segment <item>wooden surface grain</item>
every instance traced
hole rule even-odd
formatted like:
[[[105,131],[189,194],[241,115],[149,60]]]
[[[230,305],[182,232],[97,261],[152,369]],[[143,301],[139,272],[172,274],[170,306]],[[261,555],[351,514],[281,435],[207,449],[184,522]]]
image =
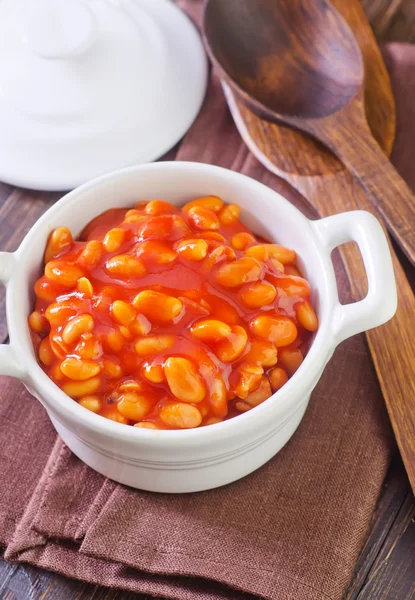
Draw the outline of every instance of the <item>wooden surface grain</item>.
[[[390,600],[413,599],[415,595],[415,554],[414,550],[415,538],[415,509],[412,495],[408,494],[394,522],[389,535],[381,551],[376,558],[360,592],[358,598],[362,600]]]
[[[361,552],[360,558],[346,594],[345,600],[357,600],[373,574],[373,567],[383,549],[389,542],[391,529],[398,520],[401,509],[404,504],[412,495],[408,492],[408,484],[405,472],[399,457],[397,454],[391,466],[384,484],[381,496],[372,521],[371,533],[364,547]]]
[[[345,600],[415,600],[415,503],[401,461],[398,454],[389,471],[373,521],[371,533],[362,552]],[[56,574],[25,565],[10,564],[0,560],[0,599],[7,600],[150,600],[149,597],[105,588],[67,579]],[[13,189],[0,183],[0,250],[15,250],[25,233],[36,219],[56,198],[52,195],[40,195],[36,193]],[[362,0],[379,40],[415,41],[415,0]],[[7,338],[4,314],[3,290],[0,286],[0,342]],[[16,202],[10,195],[17,194]]]

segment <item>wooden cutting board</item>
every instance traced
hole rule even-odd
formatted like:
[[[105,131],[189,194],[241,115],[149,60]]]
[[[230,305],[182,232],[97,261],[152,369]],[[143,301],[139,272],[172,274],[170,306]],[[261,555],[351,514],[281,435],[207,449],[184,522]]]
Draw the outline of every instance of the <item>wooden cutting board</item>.
[[[250,112],[243,104],[236,100],[229,89],[225,87],[225,94],[236,125],[249,148],[268,169],[286,180],[301,193],[322,217],[346,210],[365,209],[379,217],[360,186],[333,155],[317,142],[299,132],[261,120]],[[405,273],[391,247],[398,290],[398,310],[396,315],[389,323],[366,333],[369,346],[397,442],[414,492],[415,487],[415,299]],[[332,0],[333,4],[348,22],[355,34],[364,58],[366,74],[366,108],[368,120],[374,135],[386,153],[390,155],[395,133],[395,108],[388,74],[372,31],[359,0]],[[358,301],[365,296],[367,289],[366,275],[360,253],[355,245],[348,244],[339,248],[350,281],[353,297]]]

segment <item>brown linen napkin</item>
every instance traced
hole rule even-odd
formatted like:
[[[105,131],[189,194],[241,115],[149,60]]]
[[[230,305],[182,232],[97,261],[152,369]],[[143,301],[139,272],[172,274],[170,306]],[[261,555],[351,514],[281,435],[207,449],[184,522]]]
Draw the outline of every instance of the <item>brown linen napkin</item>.
[[[6,548],[6,559],[24,561],[83,580],[181,600],[209,600],[263,597],[278,600],[341,599],[368,531],[370,520],[391,454],[391,440],[379,389],[363,336],[356,336],[339,347],[314,393],[308,411],[295,436],[279,454],[259,471],[240,481],[220,489],[198,494],[175,496],[139,492],[111,482],[87,468],[57,439],[41,406],[17,383],[0,378],[0,464],[3,476],[0,491],[0,541]],[[248,152],[238,136],[225,105],[217,78],[212,77],[208,96],[199,118],[182,142],[176,158],[210,162],[244,172],[284,193],[310,215],[310,211],[285,183],[264,170]],[[397,95],[403,94],[396,57],[402,49],[394,46],[387,52]],[[337,264],[340,285],[345,300],[350,299],[344,270]],[[197,11],[198,2],[181,2]],[[409,49],[415,66],[415,49]]]
[[[230,486],[198,494],[175,496],[137,492],[104,479],[83,464],[57,439],[41,479],[6,552],[6,557],[32,563],[86,580],[174,598],[239,598],[241,593],[190,577],[212,579],[263,597],[299,599],[340,598],[349,579],[366,533],[390,453],[379,391],[362,339],[359,335],[339,348],[325,373],[299,431],[281,453],[256,473]]]

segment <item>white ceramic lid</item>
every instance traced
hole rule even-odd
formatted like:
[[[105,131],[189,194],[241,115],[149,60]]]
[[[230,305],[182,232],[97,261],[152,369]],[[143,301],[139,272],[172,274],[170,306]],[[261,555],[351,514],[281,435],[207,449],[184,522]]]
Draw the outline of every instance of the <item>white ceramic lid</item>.
[[[96,176],[121,167],[155,160],[176,144],[191,125],[199,110],[205,96],[207,77],[207,62],[198,32],[189,19],[169,0],[9,0],[1,0],[0,5],[0,180],[16,185],[45,190],[63,190],[72,188]]]

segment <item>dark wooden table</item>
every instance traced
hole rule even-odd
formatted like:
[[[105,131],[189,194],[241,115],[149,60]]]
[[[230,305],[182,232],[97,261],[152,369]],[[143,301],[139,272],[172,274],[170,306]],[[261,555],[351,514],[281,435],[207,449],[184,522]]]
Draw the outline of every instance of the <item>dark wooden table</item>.
[[[360,557],[345,600],[415,600],[415,502],[398,453],[390,467],[374,516],[370,535]],[[150,598],[127,592],[113,590],[76,581],[26,565],[9,564],[0,559],[0,600],[7,600],[129,600]],[[0,250],[14,251],[35,220],[57,199],[58,195],[38,193],[15,189],[0,183]],[[380,41],[394,40],[415,42],[415,0],[363,0],[366,11]],[[4,290],[0,288],[0,344],[7,339],[4,303]]]

